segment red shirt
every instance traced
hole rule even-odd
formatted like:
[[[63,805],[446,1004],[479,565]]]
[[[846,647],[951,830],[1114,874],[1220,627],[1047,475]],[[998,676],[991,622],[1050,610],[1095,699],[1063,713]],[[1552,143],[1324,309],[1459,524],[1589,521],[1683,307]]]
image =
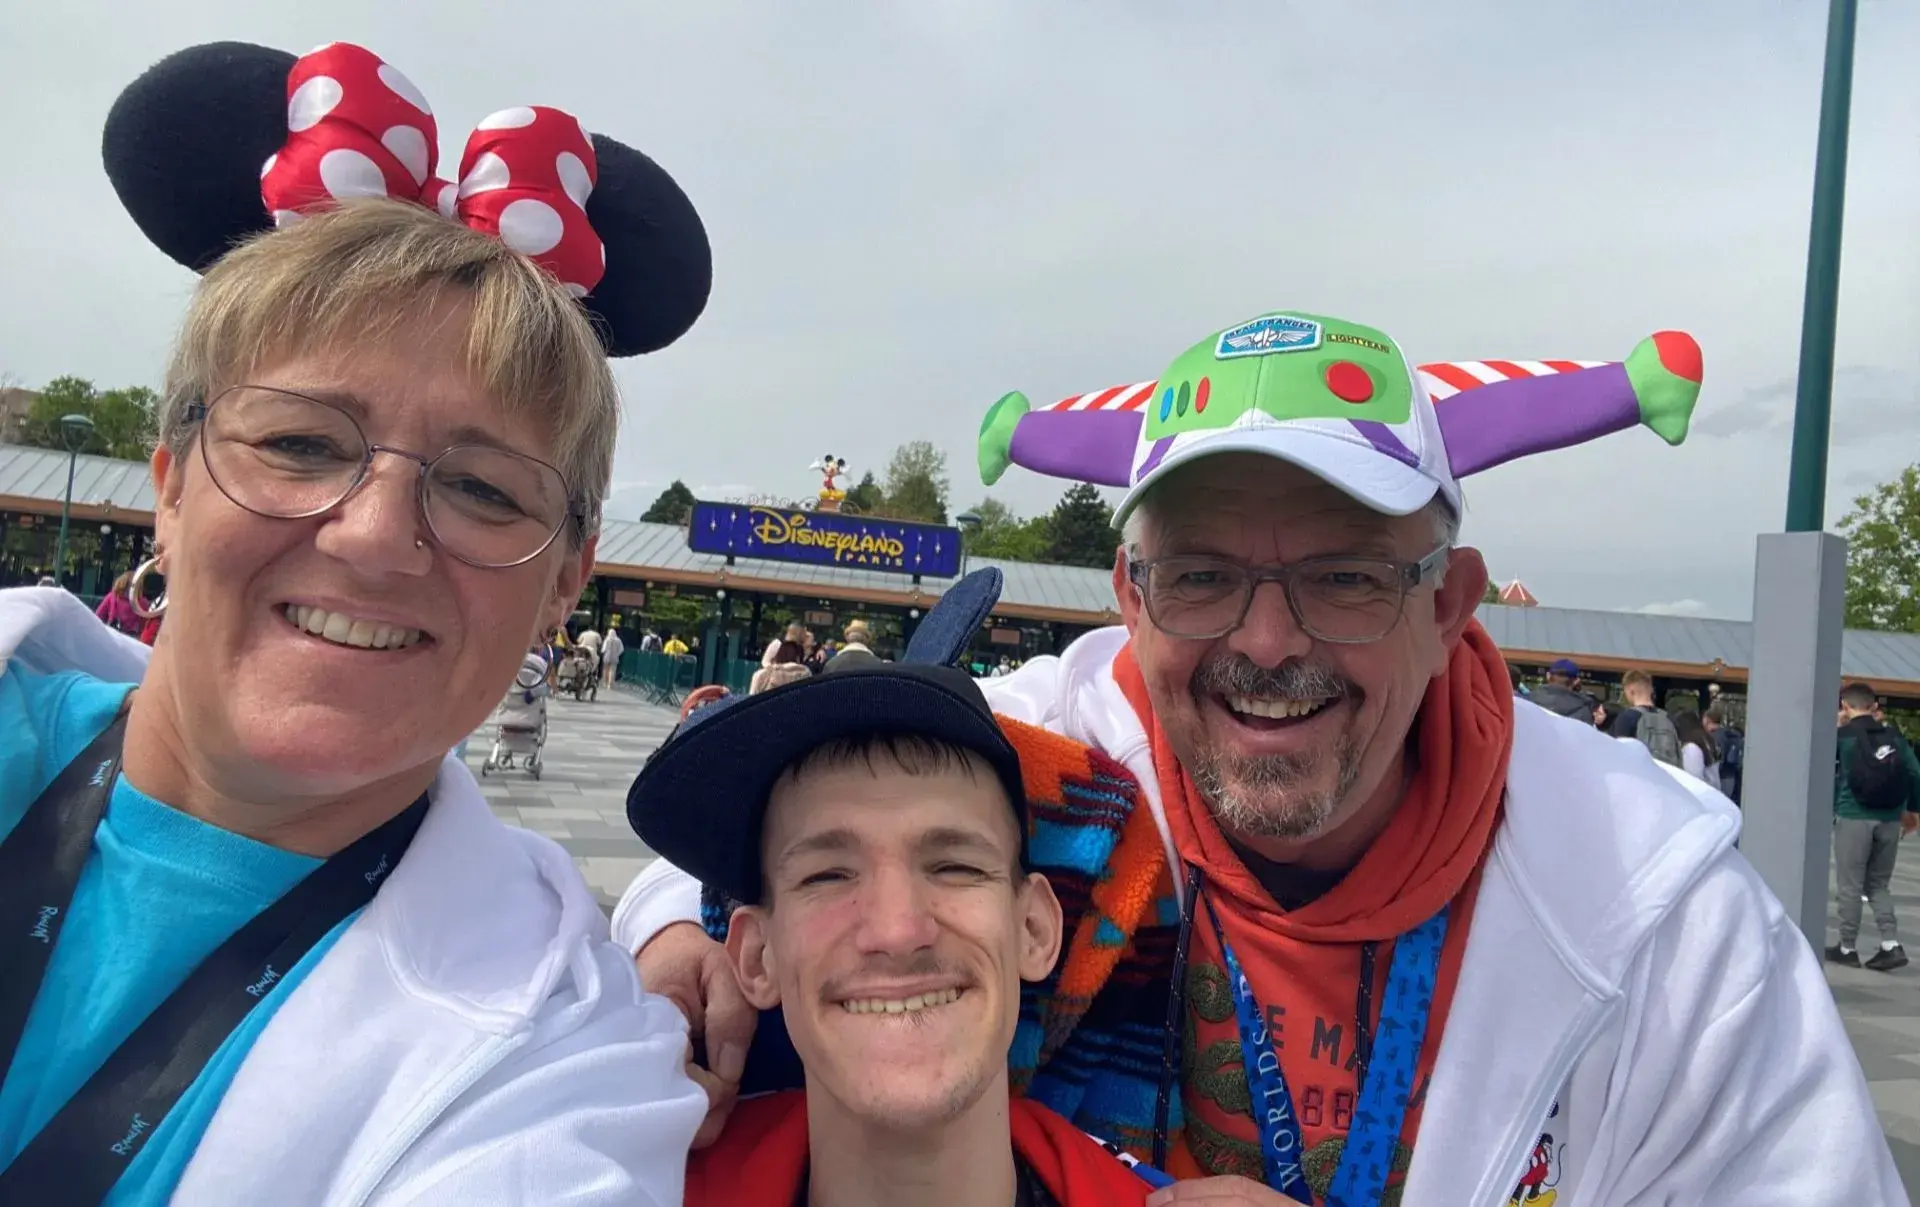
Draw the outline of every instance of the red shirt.
[[[715,1144],[690,1154],[684,1207],[789,1207],[797,1201],[809,1164],[808,1133],[804,1091],[792,1091],[741,1101]],[[1010,1102],[1011,1137],[1015,1158],[1027,1166],[1062,1207],[1132,1207],[1143,1204],[1151,1188],[1116,1157],[1054,1112],[1022,1098]]]

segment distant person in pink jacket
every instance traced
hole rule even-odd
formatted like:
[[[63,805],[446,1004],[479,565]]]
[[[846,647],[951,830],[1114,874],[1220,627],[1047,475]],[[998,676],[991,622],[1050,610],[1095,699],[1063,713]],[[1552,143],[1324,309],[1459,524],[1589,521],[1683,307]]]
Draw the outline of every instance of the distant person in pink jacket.
[[[110,627],[128,635],[138,637],[142,632],[144,621],[135,608],[130,595],[132,576],[131,571],[121,573],[114,581],[111,591],[101,600],[95,611],[95,615]]]

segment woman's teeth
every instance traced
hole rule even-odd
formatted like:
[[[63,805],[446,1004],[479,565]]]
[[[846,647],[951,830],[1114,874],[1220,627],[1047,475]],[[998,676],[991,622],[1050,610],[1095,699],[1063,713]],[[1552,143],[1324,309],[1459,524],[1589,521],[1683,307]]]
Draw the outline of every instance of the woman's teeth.
[[[421,636],[420,630],[392,626],[304,605],[286,605],[285,616],[295,627],[334,643],[364,649],[403,649],[417,642]]]
[[[1270,719],[1288,719],[1305,717],[1317,712],[1332,701],[1328,698],[1309,700],[1275,699],[1265,699],[1241,696],[1229,696],[1226,701],[1230,709],[1236,713]]]
[[[956,989],[948,989],[901,999],[869,999],[842,1001],[842,1006],[848,1013],[863,1014],[898,1014],[915,1012],[955,1002],[962,993]]]

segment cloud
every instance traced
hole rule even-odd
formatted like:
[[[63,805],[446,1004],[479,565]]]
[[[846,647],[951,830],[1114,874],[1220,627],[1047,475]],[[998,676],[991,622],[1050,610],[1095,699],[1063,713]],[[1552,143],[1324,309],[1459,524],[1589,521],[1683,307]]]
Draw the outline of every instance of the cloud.
[[[1834,446],[1868,444],[1893,436],[1920,434],[1920,374],[1883,366],[1852,363],[1835,369],[1832,391],[1830,442]],[[1718,438],[1764,433],[1784,439],[1792,430],[1797,389],[1796,378],[1787,378],[1743,391],[1735,401],[1697,416],[1690,428],[1691,436]]]
[[[1697,599],[1688,598],[1666,602],[1650,603],[1632,610],[1645,614],[1682,617],[1698,617],[1708,615],[1712,609],[1707,602]]]

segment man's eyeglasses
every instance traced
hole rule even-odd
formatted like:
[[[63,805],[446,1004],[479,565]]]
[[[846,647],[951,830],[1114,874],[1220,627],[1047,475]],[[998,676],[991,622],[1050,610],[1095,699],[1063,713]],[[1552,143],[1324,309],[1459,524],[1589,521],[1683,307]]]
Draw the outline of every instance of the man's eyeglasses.
[[[200,423],[200,447],[213,483],[236,505],[265,518],[297,519],[318,516],[340,505],[367,481],[375,453],[383,452],[418,463],[417,504],[436,542],[449,554],[476,567],[504,568],[523,564],[545,551],[571,518],[578,520],[564,476],[553,466],[523,454],[485,445],[455,445],[430,458],[406,450],[370,443],[353,415],[332,404],[280,389],[242,384],[224,391],[207,403],[189,407],[188,421]]]
[[[1212,640],[1241,627],[1259,583],[1280,582],[1295,622],[1314,639],[1330,643],[1359,644],[1378,640],[1393,629],[1403,612],[1408,592],[1440,573],[1451,547],[1443,545],[1416,562],[1364,557],[1330,556],[1310,558],[1286,565],[1253,567],[1222,557],[1194,555],[1135,561],[1129,558],[1128,575],[1142,599],[1150,620],[1164,633],[1179,638]]]

